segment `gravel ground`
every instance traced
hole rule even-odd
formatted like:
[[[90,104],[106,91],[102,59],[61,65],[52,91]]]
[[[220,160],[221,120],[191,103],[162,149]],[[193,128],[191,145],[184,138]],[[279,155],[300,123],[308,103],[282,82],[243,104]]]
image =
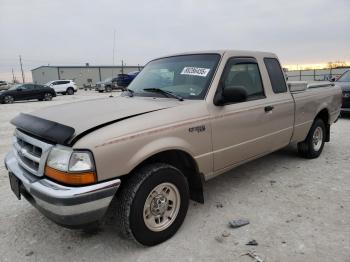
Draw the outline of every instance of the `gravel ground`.
[[[268,261],[350,261],[350,117],[340,119],[332,128],[330,143],[326,144],[323,154],[316,160],[307,160],[297,157],[295,147],[290,147],[237,168],[205,184],[205,205],[191,202],[186,220],[176,235],[168,241],[155,247],[146,248],[120,238],[117,234],[111,219],[107,220],[105,226],[99,231],[90,233],[65,229],[55,224],[44,217],[25,200],[17,201],[9,186],[7,173],[1,160],[0,167],[0,261],[228,261],[255,261],[250,257],[243,254],[253,250],[259,257]],[[28,112],[51,105],[99,97],[108,95],[91,92],[80,91],[75,96],[59,96],[50,102],[23,102],[10,105],[0,105],[0,159],[3,159],[10,146],[10,139],[14,129],[8,122],[19,112]],[[246,218],[250,220],[250,224],[238,229],[230,229],[227,224],[231,219]],[[258,242],[258,246],[246,246],[247,242],[254,239]]]

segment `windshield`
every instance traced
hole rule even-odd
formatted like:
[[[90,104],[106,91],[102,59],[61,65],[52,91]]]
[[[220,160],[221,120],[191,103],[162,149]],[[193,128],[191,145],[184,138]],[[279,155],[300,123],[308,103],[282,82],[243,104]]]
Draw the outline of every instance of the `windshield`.
[[[350,71],[348,71],[344,73],[337,81],[338,82],[350,82]]]
[[[19,87],[23,85],[21,84],[16,84],[14,85],[7,90],[15,90]]]
[[[184,55],[158,59],[150,62],[146,66],[128,87],[137,95],[146,96],[163,96],[159,93],[151,92],[144,89],[161,89],[179,96],[185,99],[204,99],[209,85],[219,61],[221,55],[215,54],[198,54],[194,55]]]

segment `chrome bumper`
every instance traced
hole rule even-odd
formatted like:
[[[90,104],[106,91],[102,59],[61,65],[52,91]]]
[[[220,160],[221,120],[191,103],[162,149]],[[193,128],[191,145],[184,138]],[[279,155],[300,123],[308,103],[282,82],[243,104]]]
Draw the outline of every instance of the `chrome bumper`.
[[[120,179],[116,179],[88,186],[80,187],[69,187],[61,185],[47,179],[34,176],[29,173],[20,167],[12,151],[5,157],[5,166],[9,172],[16,176],[20,181],[20,188],[21,196],[23,196],[34,206],[47,217],[60,225],[68,227],[79,227],[93,223],[103,218],[116,192],[120,185]]]

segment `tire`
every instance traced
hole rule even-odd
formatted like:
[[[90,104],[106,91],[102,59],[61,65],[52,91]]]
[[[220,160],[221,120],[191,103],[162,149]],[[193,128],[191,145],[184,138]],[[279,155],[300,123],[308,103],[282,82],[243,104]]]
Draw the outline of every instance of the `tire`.
[[[101,90],[97,91],[100,93],[103,93],[103,91]]]
[[[105,88],[106,92],[112,92],[112,88],[109,86]]]
[[[51,101],[53,96],[52,95],[51,93],[45,93],[44,96],[43,100],[46,101]]]
[[[325,142],[326,134],[326,129],[325,124],[323,120],[319,118],[317,118],[311,127],[306,139],[302,142],[298,143],[298,151],[301,156],[305,158],[310,159],[317,158],[322,153]]]
[[[14,101],[14,97],[10,95],[6,95],[3,100],[4,103],[7,104],[12,104]]]
[[[187,213],[189,202],[189,188],[187,180],[180,170],[170,165],[162,163],[154,163],[143,167],[131,174],[117,195],[117,221],[120,233],[125,237],[132,239],[141,244],[147,246],[153,246],[165,241],[173,236],[181,226]]]
[[[74,95],[74,89],[70,87],[68,89],[67,87],[66,94],[70,95]]]

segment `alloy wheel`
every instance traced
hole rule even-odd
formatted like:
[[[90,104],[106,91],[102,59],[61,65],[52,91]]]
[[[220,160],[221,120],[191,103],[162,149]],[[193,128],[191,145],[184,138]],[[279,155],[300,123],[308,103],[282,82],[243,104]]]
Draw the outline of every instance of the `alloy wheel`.
[[[180,207],[181,200],[179,191],[175,185],[171,183],[162,183],[155,187],[148,196],[145,203],[143,211],[143,217],[145,225],[152,231],[157,232],[162,231],[168,228],[175,220],[178,214]]]

